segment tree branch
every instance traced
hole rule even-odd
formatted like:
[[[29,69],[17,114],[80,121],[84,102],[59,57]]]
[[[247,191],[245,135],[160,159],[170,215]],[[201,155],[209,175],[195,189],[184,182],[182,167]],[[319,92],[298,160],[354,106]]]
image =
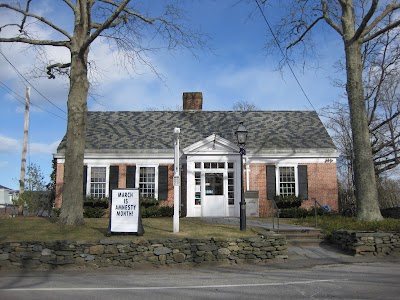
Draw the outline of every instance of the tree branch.
[[[390,118],[385,120],[376,126],[372,129],[369,131],[373,132],[375,131],[381,127],[388,123],[394,119],[398,116],[400,115],[400,111],[397,111],[397,112],[390,117]]]
[[[362,41],[363,43],[371,40],[386,32],[399,26],[400,26],[400,20],[397,20],[397,21],[391,24],[390,24],[382,29],[362,39]],[[400,9],[400,6],[399,7]]]
[[[50,46],[67,47],[69,48],[70,46],[70,41],[64,41],[44,40],[37,40],[26,38],[19,37],[15,37],[13,38],[0,38],[0,42],[17,42],[34,45]]]
[[[26,21],[26,16],[25,14],[21,23],[20,29],[20,33],[24,32],[23,31],[23,28]],[[28,0],[26,6],[26,13],[28,13],[31,0]]]
[[[324,18],[327,23],[342,36],[343,34],[343,32],[340,26],[332,20],[329,16],[328,8],[328,4],[327,4],[326,0],[321,0],[323,15]]]
[[[74,5],[69,1],[71,0],[62,0],[73,10],[74,10]]]
[[[20,8],[9,5],[8,4],[0,3],[0,8],[6,8],[12,10],[21,14],[25,16],[23,17],[31,17],[35,19],[36,19],[52,28],[65,36],[70,40],[73,38],[69,35],[69,33],[50,22],[46,19],[40,16],[26,12],[25,11],[20,9]]]
[[[286,49],[289,49],[301,41],[308,32],[321,20],[322,20],[325,18],[322,16],[318,18],[308,27],[306,29],[300,37],[296,40],[287,46]]]
[[[100,0],[100,1],[116,6],[117,8],[107,20],[102,24],[87,38],[82,46],[81,52],[82,51],[86,51],[86,50],[93,41],[106,29],[113,23],[120,14],[125,8],[126,6],[130,1],[131,0],[125,0],[120,4],[115,3],[111,1],[105,0]]]
[[[361,36],[363,42],[369,41],[370,40],[385,32],[398,26],[400,21],[390,24],[386,27],[378,31],[367,37],[366,37],[388,14],[400,8],[400,4],[397,4],[397,0],[393,0],[390,4],[386,6],[385,10],[378,16],[375,19],[369,26],[365,27],[365,28],[360,36]]]
[[[52,73],[53,69],[57,69],[59,73],[63,73],[65,74],[68,72],[62,72],[61,69],[65,69],[70,67],[71,65],[71,63],[67,63],[63,64],[61,63],[57,63],[49,66],[47,68],[48,79],[55,79],[55,75]]]
[[[157,18],[152,18],[152,19],[144,17],[144,16],[138,13],[125,8],[125,6],[131,1],[125,1],[121,4],[115,2],[110,0],[99,0],[99,1],[104,3],[109,4],[118,8],[122,5],[124,5],[123,11],[130,15],[138,18],[147,23],[152,24],[153,24],[156,19]],[[124,2],[127,2],[125,5]]]
[[[371,6],[367,14],[363,18],[361,23],[352,39],[353,41],[358,40],[358,39],[361,35],[366,27],[370,19],[371,19],[377,8],[379,0],[373,0],[371,4]]]

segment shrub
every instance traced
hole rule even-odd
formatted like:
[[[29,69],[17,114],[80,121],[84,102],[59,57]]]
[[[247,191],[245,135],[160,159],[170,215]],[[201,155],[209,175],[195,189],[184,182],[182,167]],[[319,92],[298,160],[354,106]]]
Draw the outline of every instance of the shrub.
[[[392,207],[394,208],[389,208],[381,209],[381,213],[384,218],[389,218],[400,219],[400,207]]]
[[[293,207],[291,208],[281,209],[280,212],[280,217],[285,218],[303,218],[307,216],[308,215],[308,211],[306,209],[298,207]]]
[[[288,195],[284,196],[282,195],[278,195],[274,197],[275,202],[278,207],[278,208],[283,209],[296,207],[300,207],[302,202],[302,201],[301,197],[298,197],[294,195]]]
[[[300,207],[294,207],[290,208],[280,209],[280,217],[285,218],[304,218],[308,216],[314,216],[315,214],[314,207],[309,208],[308,210]],[[327,214],[326,210],[322,207],[318,207],[317,210],[317,215],[320,216]]]
[[[142,208],[146,208],[154,206],[158,206],[159,205],[159,201],[157,199],[151,198],[144,198],[140,200],[140,206],[141,204]]]
[[[160,217],[169,217],[173,216],[173,207],[167,206],[162,206],[155,205],[144,208],[146,207],[142,207],[141,212],[141,214],[143,218]]]
[[[102,218],[105,214],[106,210],[104,208],[100,207],[94,207],[86,206],[88,207],[84,207],[84,212],[83,214],[85,218]]]
[[[55,217],[59,217],[61,212],[61,209],[59,208],[53,208],[52,210],[53,214]]]
[[[320,216],[328,214],[329,214],[331,213],[326,210],[326,209],[322,207],[318,207],[317,210],[317,215]],[[307,215],[310,216],[314,216],[315,214],[314,207],[312,207],[307,211]]]
[[[109,204],[109,198],[100,198],[88,197],[84,199],[83,204],[84,208],[86,207],[97,208],[95,207],[102,208],[108,208]]]

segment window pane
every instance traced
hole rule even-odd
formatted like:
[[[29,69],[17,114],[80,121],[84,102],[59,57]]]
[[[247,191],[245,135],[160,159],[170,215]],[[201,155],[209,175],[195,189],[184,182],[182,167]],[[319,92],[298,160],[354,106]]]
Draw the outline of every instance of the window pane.
[[[155,168],[153,167],[142,167],[140,168],[139,179],[139,188],[140,196],[144,198],[155,198]]]
[[[223,195],[223,174],[221,173],[206,173],[205,176],[206,191],[206,195]]]
[[[280,183],[279,181],[280,191],[280,195],[286,196],[289,195],[295,195],[295,168],[293,167],[280,167],[279,170],[279,177]]]
[[[201,167],[201,163],[200,162],[196,162],[195,165],[195,166],[196,169],[200,169]]]
[[[234,172],[228,172],[228,205],[234,205]],[[228,167],[229,169],[229,166]]]
[[[106,195],[106,168],[104,167],[92,167],[91,170],[90,189],[90,193],[91,197],[98,198],[104,198]]]
[[[199,172],[195,172],[195,205],[201,205],[201,173]]]

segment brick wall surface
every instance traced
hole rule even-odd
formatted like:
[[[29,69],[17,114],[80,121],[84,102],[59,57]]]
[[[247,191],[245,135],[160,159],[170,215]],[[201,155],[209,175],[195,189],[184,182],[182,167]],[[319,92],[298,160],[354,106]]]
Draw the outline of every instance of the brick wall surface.
[[[160,204],[162,206],[173,206],[174,202],[174,188],[173,184],[174,176],[174,165],[172,164],[165,165],[167,164],[159,166],[168,166],[168,193],[167,200],[165,201],[161,201]]]
[[[123,164],[119,164],[119,171],[118,184],[118,188],[126,188],[126,177],[127,165]]]
[[[314,205],[314,198],[322,205],[329,205],[331,210],[338,211],[338,193],[336,169],[336,164],[316,164],[307,164],[309,200],[304,201],[302,207],[309,208]],[[266,164],[250,164],[250,177],[249,188],[253,191],[259,191],[259,211],[260,217],[264,217],[270,215],[271,203],[267,200],[266,177]]]
[[[259,215],[260,217],[269,215],[270,209],[270,203],[267,199],[266,180],[266,164],[251,164],[250,166],[249,187],[251,191],[259,191]]]
[[[318,164],[316,163],[314,164],[307,164],[308,168],[308,184],[309,200],[303,203],[302,207],[307,208],[315,205],[312,199],[316,199],[321,205],[329,205],[330,209],[334,211],[338,211],[338,189],[337,182],[336,163],[322,163]]]
[[[308,187],[309,199],[304,202],[301,207],[308,208],[314,205],[313,199],[315,198],[321,205],[328,205],[334,211],[338,211],[338,191],[336,169],[336,164],[332,163],[328,164],[316,164],[307,164],[308,176]],[[250,191],[259,191],[259,216],[268,216],[270,213],[270,201],[267,200],[266,177],[266,164],[250,164],[250,178],[249,185]],[[64,164],[57,164],[56,183],[56,194],[55,207],[60,209],[62,201],[62,193],[64,178]],[[174,192],[173,182],[174,172],[173,165],[170,163],[168,170],[168,201],[163,201],[162,205],[173,206]],[[185,166],[182,175],[181,193],[183,208],[183,215],[186,215],[186,169]],[[127,165],[119,164],[119,179],[118,188],[126,188],[126,169]],[[246,173],[244,169],[244,189],[246,185]]]

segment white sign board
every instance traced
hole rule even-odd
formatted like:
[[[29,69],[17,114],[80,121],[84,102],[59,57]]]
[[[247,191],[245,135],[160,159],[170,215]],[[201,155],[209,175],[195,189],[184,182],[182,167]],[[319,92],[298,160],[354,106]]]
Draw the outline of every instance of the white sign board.
[[[173,185],[176,186],[180,186],[180,181],[181,183],[180,178],[180,176],[174,176],[173,181]]]
[[[110,232],[138,233],[139,225],[139,193],[138,189],[119,189],[115,190],[112,190],[112,199],[110,213]]]

